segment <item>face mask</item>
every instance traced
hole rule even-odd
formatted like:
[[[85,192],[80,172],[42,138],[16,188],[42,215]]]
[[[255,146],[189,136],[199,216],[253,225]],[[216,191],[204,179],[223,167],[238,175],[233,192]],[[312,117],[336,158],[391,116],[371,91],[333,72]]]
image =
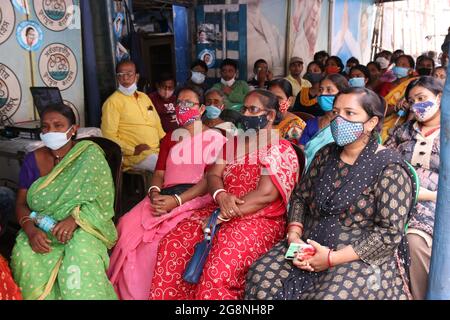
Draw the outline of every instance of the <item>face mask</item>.
[[[408,76],[409,68],[407,68],[395,66],[392,70],[396,77],[400,79]]]
[[[322,96],[318,96],[317,100],[320,107],[324,112],[329,112],[333,110],[333,106],[335,98],[335,95],[320,95]]]
[[[198,109],[179,106],[177,106],[176,109],[176,116],[177,122],[179,126],[184,126],[190,124],[196,120],[200,119],[201,115],[199,110]]]
[[[376,59],[376,63],[377,61],[380,65],[381,69],[387,69],[390,63],[389,64],[389,60],[387,60],[387,59],[383,57],[380,57]]]
[[[340,147],[350,144],[354,142],[363,134],[364,130],[364,124],[361,122],[352,122],[345,119],[340,116],[338,116],[330,123],[330,127],[333,138],[337,145],[342,146]]]
[[[361,87],[361,88],[365,87],[365,78],[361,77],[357,78],[353,78],[349,79],[349,85],[352,87]]]
[[[219,118],[220,115],[222,111],[220,108],[213,105],[209,105],[211,106],[206,106],[206,117],[209,119],[215,119]]]
[[[191,80],[196,84],[202,84],[205,80],[206,76],[202,73],[200,72],[196,72],[192,71],[192,73]]]
[[[287,99],[285,100],[280,103],[279,104],[279,109],[281,113],[284,113],[289,109],[290,105],[289,99]]]
[[[315,83],[319,83],[322,79],[323,78],[323,74],[321,73],[307,73],[306,75],[305,73],[304,79],[308,80],[309,81],[313,84]]]
[[[163,90],[158,90],[158,94],[163,98],[165,99],[169,99],[174,94],[174,90],[169,91]]]
[[[340,72],[340,68],[336,66],[330,66],[326,67],[326,73],[329,74],[335,74]]]
[[[245,116],[241,115],[240,122],[244,131],[246,131],[250,129],[258,130],[262,129],[266,127],[268,123],[267,114],[263,114],[265,115],[255,116]]]
[[[430,76],[432,73],[432,69],[430,68],[421,68],[417,69],[418,74],[422,76]]]
[[[221,83],[226,86],[230,87],[235,83],[235,79],[234,78],[230,80],[226,81],[225,79],[221,78]]]
[[[416,120],[420,122],[424,122],[432,118],[436,113],[439,109],[439,105],[435,102],[431,101],[427,101],[425,102],[415,103],[411,108],[414,113]]]
[[[71,138],[67,138],[67,133],[72,129],[72,125],[65,133],[59,132],[50,132],[45,134],[41,133],[40,137],[43,142],[45,146],[53,150],[57,150],[64,146],[64,145],[68,143]]]
[[[131,96],[136,92],[137,88],[136,82],[129,87],[127,88],[119,84],[118,90],[122,93],[127,96]]]

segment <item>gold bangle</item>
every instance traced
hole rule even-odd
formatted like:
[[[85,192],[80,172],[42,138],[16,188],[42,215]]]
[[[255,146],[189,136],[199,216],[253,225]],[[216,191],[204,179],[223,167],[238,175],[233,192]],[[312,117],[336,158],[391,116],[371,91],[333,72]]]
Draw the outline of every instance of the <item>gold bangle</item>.
[[[220,220],[224,222],[227,222],[231,220],[230,218],[228,219],[224,218],[219,215],[218,218]]]
[[[24,226],[26,222],[32,222],[32,219],[30,217],[26,216],[24,217],[22,217],[19,222],[19,224],[23,229],[23,225]]]

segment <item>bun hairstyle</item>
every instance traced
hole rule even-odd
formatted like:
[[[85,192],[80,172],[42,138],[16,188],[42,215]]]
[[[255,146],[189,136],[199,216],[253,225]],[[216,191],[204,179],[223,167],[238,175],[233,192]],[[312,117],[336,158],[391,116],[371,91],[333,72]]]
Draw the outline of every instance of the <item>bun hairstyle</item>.
[[[281,122],[282,118],[282,114],[279,110],[279,103],[278,98],[276,95],[269,91],[264,89],[257,89],[248,93],[245,98],[246,98],[252,95],[256,95],[259,101],[263,104],[266,109],[275,111],[276,113],[275,119],[274,120],[272,124],[277,125]]]

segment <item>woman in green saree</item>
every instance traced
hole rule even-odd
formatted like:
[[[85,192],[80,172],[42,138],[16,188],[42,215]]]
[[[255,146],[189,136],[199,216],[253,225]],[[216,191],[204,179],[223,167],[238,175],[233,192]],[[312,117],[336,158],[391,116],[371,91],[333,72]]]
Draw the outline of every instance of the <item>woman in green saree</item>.
[[[23,298],[31,300],[76,299],[118,299],[106,275],[109,259],[107,249],[114,245],[117,235],[113,220],[114,187],[111,173],[101,148],[93,142],[87,141],[76,142],[72,140],[76,133],[77,128],[73,111],[65,105],[49,106],[41,115],[42,123],[41,138],[46,146],[26,155],[20,174],[20,188],[17,196],[16,211],[19,222],[22,228],[18,235],[12,255],[11,262],[14,278],[22,290]],[[48,216],[57,222],[56,226],[47,233],[36,227],[29,215],[32,211]]]

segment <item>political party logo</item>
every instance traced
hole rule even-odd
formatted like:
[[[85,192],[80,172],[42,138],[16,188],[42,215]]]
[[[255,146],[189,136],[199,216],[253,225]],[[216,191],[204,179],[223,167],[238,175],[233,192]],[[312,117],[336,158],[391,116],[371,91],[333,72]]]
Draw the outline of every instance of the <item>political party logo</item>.
[[[215,52],[211,50],[205,49],[199,53],[198,58],[206,63],[209,69],[215,65]]]
[[[71,49],[63,44],[57,43],[49,45],[43,49],[39,59],[39,70],[42,79],[47,86],[53,87],[57,86],[60,90],[64,90],[68,88],[75,82],[77,74],[77,61]]]
[[[27,0],[12,0],[12,2],[14,6],[20,13],[25,15],[29,13],[28,8]],[[3,7],[3,4],[2,5]]]
[[[41,28],[37,22],[31,21],[23,21],[16,27],[16,37],[18,42],[23,49],[30,51],[37,51],[41,47],[43,40],[43,32]]]
[[[4,43],[5,41],[9,39],[14,30],[15,22],[15,13],[13,8],[11,4],[7,2],[1,6],[0,9],[0,44]]]
[[[64,30],[72,23],[74,15],[75,8],[72,0],[34,0],[34,9],[37,16],[40,22],[47,28],[53,31],[60,31]]]
[[[21,103],[22,95],[20,84],[18,79],[14,72],[5,65],[0,62],[0,122],[11,118],[17,111]]]
[[[78,109],[76,108],[74,104],[67,100],[63,100],[63,102],[65,105],[70,107],[73,111],[75,115],[76,120],[76,124],[79,125],[80,125],[80,115]]]

